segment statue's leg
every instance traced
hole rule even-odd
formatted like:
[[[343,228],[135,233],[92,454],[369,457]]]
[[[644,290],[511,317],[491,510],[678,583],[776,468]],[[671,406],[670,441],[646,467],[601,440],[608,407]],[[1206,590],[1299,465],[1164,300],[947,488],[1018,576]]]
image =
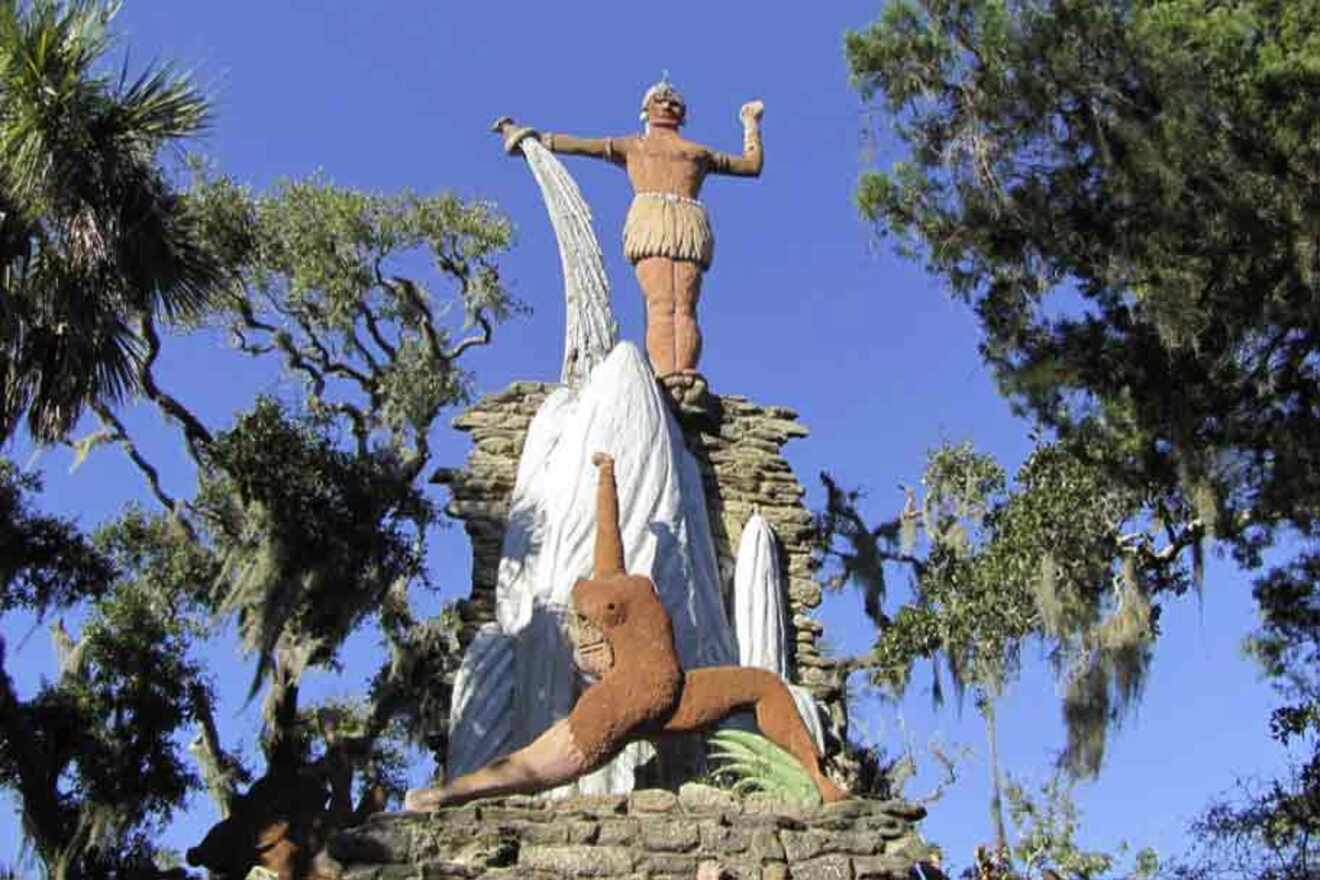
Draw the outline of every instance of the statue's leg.
[[[405,798],[405,809],[413,811],[431,811],[440,807],[458,805],[477,798],[517,793],[534,793],[574,780],[587,770],[587,762],[572,736],[567,719],[561,719],[526,747],[438,788],[421,788],[409,790]]]
[[[778,676],[768,671],[749,667],[712,667],[688,670],[678,707],[663,728],[665,732],[684,732],[708,729],[735,711],[753,709],[758,726],[765,737],[790,753],[801,763],[815,784],[824,802],[846,799],[849,794],[826,777],[820,767],[820,756],[787,688]]]
[[[662,377],[675,371],[675,268],[677,261],[664,257],[648,257],[635,263],[635,272],[646,302],[646,348],[655,374]]]
[[[675,347],[675,371],[694,373],[702,351],[702,338],[697,320],[697,308],[704,273],[698,263],[683,261],[675,263],[675,315],[674,319]]]

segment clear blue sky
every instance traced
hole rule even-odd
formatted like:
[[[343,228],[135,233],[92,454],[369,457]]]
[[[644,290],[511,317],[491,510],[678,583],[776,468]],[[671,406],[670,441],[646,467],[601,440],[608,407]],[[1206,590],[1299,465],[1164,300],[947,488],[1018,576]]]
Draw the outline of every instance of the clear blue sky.
[[[851,191],[860,169],[878,153],[863,135],[873,122],[848,85],[841,49],[842,33],[871,21],[880,5],[843,0],[823,4],[663,3],[649,4],[392,2],[190,3],[130,0],[117,21],[132,66],[167,58],[192,69],[216,102],[214,131],[195,146],[225,171],[258,186],[319,170],[337,183],[381,191],[446,189],[497,202],[519,227],[518,246],[503,264],[504,276],[535,313],[499,329],[496,344],[470,360],[482,393],[519,379],[554,380],[561,358],[563,311],[558,256],[538,192],[524,164],[504,156],[487,125],[504,113],[543,129],[599,136],[635,131],[640,94],[665,68],[690,102],[688,136],[728,151],[740,147],[737,107],[751,97],[765,100],[766,171],[759,181],[712,178],[705,191],[720,245],[702,297],[703,370],[715,391],[795,407],[813,434],[788,446],[788,457],[817,505],[821,469],[869,490],[868,514],[892,516],[902,501],[897,485],[917,481],[925,451],[941,441],[970,439],[1014,467],[1027,449],[1026,425],[1013,419],[979,362],[974,319],[922,273],[878,244],[852,208]],[[1272,772],[1280,759],[1265,736],[1270,695],[1237,651],[1255,616],[1246,582],[1225,565],[1211,564],[1203,606],[1188,598],[1169,610],[1143,705],[1113,741],[1101,780],[1079,787],[1084,843],[1154,845],[1164,855],[1182,848],[1187,818],[1241,774]],[[860,702],[855,728],[894,751],[904,742],[971,746],[956,786],[932,809],[923,829],[955,865],[966,865],[974,843],[989,838],[983,739],[975,711],[934,710],[919,685],[901,705]],[[287,387],[271,363],[249,364],[218,345],[174,339],[162,375],[215,426],[259,392]],[[47,472],[46,506],[93,525],[133,498],[148,503],[137,476],[114,449],[104,448],[72,475],[66,450],[35,453],[20,445],[8,453]],[[1016,774],[1041,780],[1062,742],[1057,685],[1030,649],[1025,670],[1000,707],[1003,767]],[[624,336],[641,339],[639,294],[618,242],[630,191],[621,172],[605,164],[568,160],[594,210]],[[25,692],[53,669],[45,630],[13,618],[4,622],[12,675]],[[177,492],[188,492],[192,479],[176,439],[143,407],[128,415]],[[823,608],[829,642],[841,651],[861,651],[869,641],[858,603],[847,593]],[[470,558],[460,529],[438,540],[433,569],[447,599],[466,593]],[[200,794],[161,842],[181,850],[196,842],[214,817]],[[241,695],[252,669],[226,645],[210,655],[227,694]],[[228,746],[251,737],[255,712],[234,700],[220,712]],[[437,464],[459,465],[467,455],[466,439],[445,429],[436,436]],[[0,811],[0,863],[13,861],[19,838],[16,813]],[[354,648],[365,676],[379,663],[379,648],[367,638]],[[920,795],[935,784],[935,769],[925,764],[908,791]],[[357,679],[316,683],[323,692],[349,694]]]

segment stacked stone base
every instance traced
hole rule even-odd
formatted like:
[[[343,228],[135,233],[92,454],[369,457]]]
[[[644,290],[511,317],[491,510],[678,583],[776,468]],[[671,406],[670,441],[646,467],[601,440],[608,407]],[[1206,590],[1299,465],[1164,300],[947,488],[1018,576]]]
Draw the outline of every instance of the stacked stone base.
[[[931,854],[914,827],[926,813],[922,807],[901,801],[852,800],[815,808],[794,808],[757,794],[744,799],[705,785],[687,784],[677,793],[647,789],[626,795],[585,796],[555,802],[523,797],[486,800],[433,814],[380,814],[361,827],[340,833],[330,844],[330,854],[343,866],[342,880],[392,880],[500,877],[527,880],[569,877],[693,879],[702,863],[717,864],[722,876],[744,880],[767,878],[807,878],[811,880],[905,880]]]

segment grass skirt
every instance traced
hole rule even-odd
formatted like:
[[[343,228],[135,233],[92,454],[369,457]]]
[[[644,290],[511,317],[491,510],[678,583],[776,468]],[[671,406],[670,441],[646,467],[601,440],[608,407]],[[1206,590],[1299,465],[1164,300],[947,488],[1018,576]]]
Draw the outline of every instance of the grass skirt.
[[[704,271],[709,268],[713,257],[714,241],[705,207],[699,201],[663,193],[637,193],[628,212],[624,230],[624,250],[627,257],[633,264],[648,257],[661,257],[698,263]]]

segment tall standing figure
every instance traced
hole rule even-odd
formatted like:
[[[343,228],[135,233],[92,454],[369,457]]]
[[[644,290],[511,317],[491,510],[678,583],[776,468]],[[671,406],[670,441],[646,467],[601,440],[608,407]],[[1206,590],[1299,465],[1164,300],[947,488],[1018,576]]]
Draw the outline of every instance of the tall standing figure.
[[[705,206],[697,199],[706,174],[757,177],[763,166],[760,120],[765,106],[760,100],[745,103],[739,111],[745,134],[742,155],[725,154],[681,137],[679,130],[686,120],[686,101],[665,79],[648,89],[643,98],[641,117],[647,125],[643,135],[584,139],[559,133],[541,133],[502,117],[494,126],[503,135],[506,150],[514,153],[525,138],[534,137],[553,152],[605,159],[626,169],[635,193],[624,228],[624,251],[634,267],[646,304],[646,349],[656,375],[695,371],[703,344],[696,316],[703,275],[712,263],[714,240]]]

